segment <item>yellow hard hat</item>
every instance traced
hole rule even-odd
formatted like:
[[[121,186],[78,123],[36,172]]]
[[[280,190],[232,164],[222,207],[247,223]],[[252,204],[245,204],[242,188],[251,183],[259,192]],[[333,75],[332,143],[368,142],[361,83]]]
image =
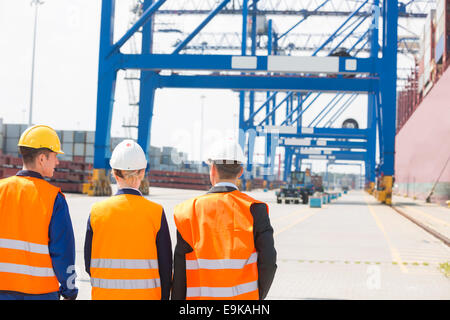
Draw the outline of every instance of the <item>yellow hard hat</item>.
[[[22,146],[27,147],[38,149],[39,148],[47,148],[54,152],[61,154],[65,154],[61,149],[61,144],[58,136],[55,130],[48,126],[44,125],[34,125],[34,126],[27,128],[22,134],[19,140],[18,146]]]

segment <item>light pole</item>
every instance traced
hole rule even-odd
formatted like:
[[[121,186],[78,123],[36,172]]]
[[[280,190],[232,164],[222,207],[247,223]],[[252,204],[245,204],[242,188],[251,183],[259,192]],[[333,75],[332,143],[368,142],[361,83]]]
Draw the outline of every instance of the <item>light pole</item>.
[[[203,147],[204,123],[204,102],[205,96],[203,95],[200,96],[201,100],[201,109],[200,128],[200,163],[202,163],[203,159]]]
[[[238,137],[239,135],[237,127],[238,121],[238,117],[237,113],[233,113],[233,136],[234,140],[238,141]]]
[[[32,124],[32,116],[33,102],[34,80],[35,57],[36,40],[37,28],[37,21],[38,9],[39,5],[43,4],[44,2],[40,0],[32,0],[30,5],[35,5],[35,9],[34,28],[33,44],[32,55],[32,63],[31,78],[30,95],[29,116],[28,125],[31,126]]]

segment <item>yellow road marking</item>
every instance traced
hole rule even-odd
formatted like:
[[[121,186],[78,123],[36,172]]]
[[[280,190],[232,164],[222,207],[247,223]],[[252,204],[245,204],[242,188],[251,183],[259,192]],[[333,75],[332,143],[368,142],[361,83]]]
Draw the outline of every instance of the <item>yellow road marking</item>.
[[[411,209],[411,210],[416,212],[421,215],[426,217],[438,223],[445,225],[445,226],[450,227],[450,223],[447,222],[438,218],[436,218],[431,215],[426,213],[419,209],[409,206],[400,206],[407,209]]]
[[[292,223],[280,230],[274,233],[274,237],[287,230],[302,222],[311,216],[315,214],[316,214],[316,212],[312,212],[307,215],[305,215],[300,218],[296,220]]]
[[[376,214],[374,209],[373,208],[369,203],[367,200],[367,197],[365,197],[368,208],[374,219],[377,225],[382,232],[388,244],[389,248],[391,252],[392,259],[397,262],[400,268],[403,273],[408,273],[408,270],[403,263],[403,262],[398,251],[392,244],[383,225],[380,220]]]

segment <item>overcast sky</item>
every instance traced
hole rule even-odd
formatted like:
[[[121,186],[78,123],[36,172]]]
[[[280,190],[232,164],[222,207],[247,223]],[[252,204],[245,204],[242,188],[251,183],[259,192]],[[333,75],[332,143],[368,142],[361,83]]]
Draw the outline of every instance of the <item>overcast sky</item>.
[[[101,0],[47,0],[39,8],[37,36],[33,117],[33,123],[45,123],[57,129],[76,130],[95,130],[99,35]],[[159,89],[156,96],[152,126],[151,144],[157,146],[169,145],[190,153],[192,159],[198,158],[199,149],[201,97],[204,96],[204,149],[217,136],[234,136],[237,128],[237,117],[239,101],[237,92],[222,90],[203,90]],[[0,36],[1,41],[0,62],[0,117],[6,123],[26,123],[28,119],[28,111],[30,100],[30,87],[34,10],[30,0],[0,0]],[[119,74],[117,83],[112,127],[112,136],[123,136],[127,134],[121,126],[124,119],[130,116],[131,110],[126,83],[122,79],[125,74]],[[116,39],[126,31],[130,15],[128,10],[129,0],[118,0],[116,10]],[[365,127],[366,117],[365,107],[366,99],[363,95],[351,106],[338,122],[349,117],[357,119],[361,127]],[[223,30],[225,22],[228,30],[240,31],[240,20],[231,20],[230,16],[225,16],[211,24],[205,31],[214,31]],[[311,22],[303,27],[302,32],[317,32],[316,28],[321,24]],[[156,41],[170,47],[169,36],[160,33]],[[290,17],[285,25],[279,22],[277,26],[281,31],[296,22],[295,18]],[[328,27],[338,26],[339,20],[331,19],[327,21]],[[191,22],[186,19],[185,25],[189,28]]]

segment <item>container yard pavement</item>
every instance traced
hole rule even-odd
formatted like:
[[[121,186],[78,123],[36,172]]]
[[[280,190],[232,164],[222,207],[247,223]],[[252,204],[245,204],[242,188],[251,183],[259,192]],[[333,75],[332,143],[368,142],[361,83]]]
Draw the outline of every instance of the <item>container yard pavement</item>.
[[[267,299],[450,299],[450,282],[439,269],[439,265],[450,261],[450,248],[424,230],[389,207],[380,204],[372,197],[361,191],[352,191],[331,203],[317,209],[301,204],[277,204],[274,192],[253,191],[248,194],[269,204],[271,222],[274,228],[275,244],[278,254],[278,269]],[[90,290],[89,277],[84,270],[83,247],[87,220],[91,205],[102,199],[74,194],[67,194],[75,234],[77,250],[77,284],[80,290],[78,299],[90,299]],[[152,187],[148,198],[163,205],[168,220],[173,246],[175,246],[175,226],[173,220],[173,210],[175,205],[186,199],[204,193],[203,191],[158,188]],[[446,208],[437,207],[432,210],[442,210],[444,216]],[[428,209],[427,214],[433,214]]]
[[[442,238],[450,245],[450,208],[433,203],[427,203],[422,200],[414,200],[414,199],[397,196],[393,196],[393,206],[398,209],[400,213],[405,215],[410,219],[417,222],[420,225],[422,225],[431,232],[437,234],[437,236]]]

